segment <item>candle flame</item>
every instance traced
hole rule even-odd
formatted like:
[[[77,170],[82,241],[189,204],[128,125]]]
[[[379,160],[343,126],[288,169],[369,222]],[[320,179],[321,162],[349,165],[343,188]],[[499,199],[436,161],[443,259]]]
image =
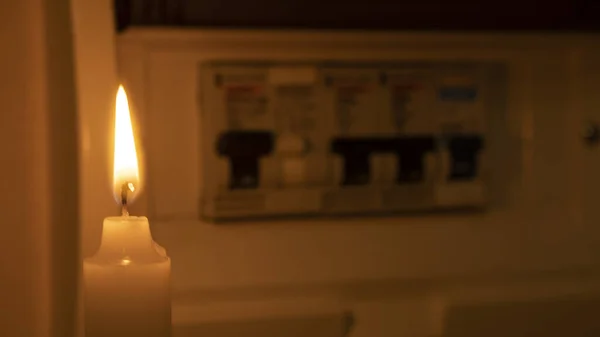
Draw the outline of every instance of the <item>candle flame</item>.
[[[138,161],[134,136],[127,96],[122,84],[118,90],[116,97],[115,132],[114,141],[113,191],[116,200],[120,205],[122,201],[123,189],[126,186],[127,202],[130,203],[137,193],[140,183]]]

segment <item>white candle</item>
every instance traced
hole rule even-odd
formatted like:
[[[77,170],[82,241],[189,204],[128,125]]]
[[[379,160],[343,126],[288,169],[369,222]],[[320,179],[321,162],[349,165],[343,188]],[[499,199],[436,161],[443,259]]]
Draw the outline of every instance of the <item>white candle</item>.
[[[170,261],[165,250],[153,241],[147,217],[128,216],[126,205],[139,193],[140,183],[137,156],[126,94],[121,85],[117,95],[115,129],[114,174],[113,178],[115,198],[123,206],[123,217],[109,217],[104,220],[100,247],[94,256],[84,260],[84,281],[85,325],[86,337],[169,337],[171,332],[170,279]]]
[[[84,261],[85,307],[86,337],[163,337],[170,336],[171,320],[169,288],[170,280],[170,261],[163,249],[154,243],[152,239],[147,218],[130,216],[126,217],[109,217],[104,220],[101,245],[96,255]]]

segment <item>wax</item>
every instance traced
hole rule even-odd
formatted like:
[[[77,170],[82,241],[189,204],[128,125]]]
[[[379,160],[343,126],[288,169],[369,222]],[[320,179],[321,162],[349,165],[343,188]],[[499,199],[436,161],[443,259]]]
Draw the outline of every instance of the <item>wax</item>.
[[[84,292],[86,337],[169,337],[171,333],[170,278],[170,261],[164,249],[155,243],[152,238],[147,217],[122,216],[124,217],[107,217],[104,221],[100,248],[95,255],[84,261]]]

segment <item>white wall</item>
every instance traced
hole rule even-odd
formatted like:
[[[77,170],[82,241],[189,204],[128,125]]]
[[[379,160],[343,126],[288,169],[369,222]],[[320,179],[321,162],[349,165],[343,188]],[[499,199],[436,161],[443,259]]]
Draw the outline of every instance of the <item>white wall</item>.
[[[357,315],[356,336],[415,336],[439,334],[443,308],[459,302],[559,296],[563,294],[597,292],[598,258],[595,204],[581,201],[599,186],[584,165],[591,155],[581,145],[581,121],[595,113],[598,99],[583,87],[597,71],[595,37],[567,36],[502,36],[414,34],[338,34],[285,32],[224,32],[136,29],[119,36],[119,71],[127,85],[142,129],[148,175],[147,202],[140,206],[152,217],[154,237],[167,248],[173,260],[174,319],[177,324],[194,324],[206,319],[232,319],[254,315],[272,316],[291,306],[294,316],[312,312],[353,310]],[[518,170],[493,183],[508,186],[508,196],[485,212],[474,214],[326,220],[266,221],[217,225],[198,221],[200,157],[196,67],[199,60],[242,57],[249,59],[279,58],[284,59],[447,59],[502,60],[510,66],[506,121],[513,144],[500,144],[499,153],[510,162],[518,162]]]
[[[0,165],[1,169],[0,190],[1,227],[0,244],[2,250],[0,260],[0,334],[7,337],[70,336],[74,335],[78,262],[77,155],[77,138],[75,96],[69,1],[56,1],[29,0],[13,2],[3,2],[0,6],[0,40],[3,46],[0,55],[0,102]]]
[[[118,79],[116,68],[115,32],[113,7],[110,1],[73,0],[72,5],[73,15],[76,79],[78,90],[78,125],[80,134],[79,151],[80,182],[81,242],[83,257],[92,255],[98,247],[103,219],[108,215],[117,214],[118,208],[112,196],[112,166],[114,126],[114,108]]]

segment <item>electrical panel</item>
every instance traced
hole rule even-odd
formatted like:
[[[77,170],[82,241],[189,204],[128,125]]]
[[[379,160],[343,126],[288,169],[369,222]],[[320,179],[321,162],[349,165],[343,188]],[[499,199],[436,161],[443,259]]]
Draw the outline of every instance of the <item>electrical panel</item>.
[[[199,105],[202,152],[201,190],[201,211],[203,216],[216,219],[274,215],[335,214],[426,211],[451,208],[482,207],[486,205],[486,136],[491,90],[489,74],[493,64],[451,62],[349,63],[205,62],[199,65]]]

